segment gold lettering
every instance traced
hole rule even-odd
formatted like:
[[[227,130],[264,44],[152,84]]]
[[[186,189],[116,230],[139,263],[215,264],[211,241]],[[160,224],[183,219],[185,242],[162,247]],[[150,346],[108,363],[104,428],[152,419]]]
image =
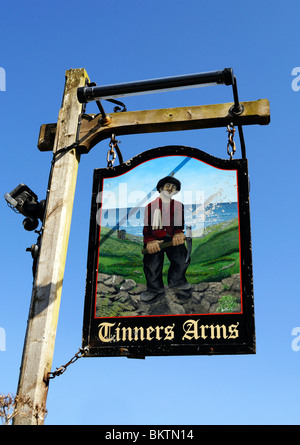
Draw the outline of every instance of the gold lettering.
[[[132,329],[130,327],[126,328],[127,327],[122,327],[122,341],[127,341],[125,340],[132,341]]]
[[[216,326],[212,325],[210,327],[211,334],[210,338],[212,339],[216,338],[219,339],[222,337],[223,337],[225,340],[227,337],[227,333],[226,326],[224,325],[221,326],[217,325]],[[222,336],[221,335],[221,327],[222,329],[223,336]]]
[[[146,339],[150,341],[154,338],[151,337],[151,334],[156,330],[151,326],[149,326],[146,330]]]
[[[202,325],[199,327],[200,335],[199,334],[200,338],[205,339],[207,338],[207,335],[205,335],[205,329],[209,327],[207,325],[203,326],[205,325]]]
[[[98,334],[99,339],[104,342],[110,342],[114,340],[114,337],[111,337],[111,328],[116,324],[114,323],[102,322],[104,323],[101,323],[97,326],[100,328]]]
[[[144,341],[145,337],[144,336],[144,328],[142,327],[134,327],[134,340],[139,340]]]
[[[185,332],[185,333],[182,338],[183,340],[186,339],[190,340],[195,339],[197,340],[199,338],[198,331],[198,320],[188,320],[183,324],[183,328]]]
[[[188,320],[184,322],[183,327],[184,334],[183,335],[182,340],[197,340],[200,338],[205,339],[208,337],[211,339],[234,339],[238,337],[239,333],[238,329],[239,321],[235,324],[231,324],[230,326],[214,324],[208,325],[199,325],[200,319],[196,320]]]
[[[155,329],[156,333],[155,337],[157,340],[161,340],[162,339],[160,331],[164,329],[163,326],[156,326]]]
[[[238,321],[236,325],[233,324],[229,326],[229,334],[230,334],[228,338],[232,338],[234,339],[238,337],[239,335],[239,330],[238,332],[237,328],[239,324],[239,323]]]
[[[171,325],[166,326],[165,331],[165,336],[164,340],[170,340],[174,339],[174,329],[175,323],[172,324],[174,325],[169,326]]]

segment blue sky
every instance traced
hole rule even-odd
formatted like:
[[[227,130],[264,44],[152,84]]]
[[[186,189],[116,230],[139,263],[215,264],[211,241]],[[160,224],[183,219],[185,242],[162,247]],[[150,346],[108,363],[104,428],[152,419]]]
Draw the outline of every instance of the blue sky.
[[[135,206],[142,202],[144,206],[153,199],[158,196],[156,185],[160,179],[167,176],[181,164],[186,157],[181,156],[171,156],[158,158],[141,164],[128,172],[114,178],[104,179],[103,188],[103,208],[130,207]],[[237,170],[226,170],[218,169],[201,161],[191,158],[187,161],[174,176],[182,183],[181,189],[175,198],[185,203],[194,203],[200,200],[207,203],[214,202],[237,202]],[[145,199],[150,192],[153,192],[149,198],[145,202]],[[195,175],[199,176],[195,182]]]
[[[0,66],[5,74],[5,86],[0,82],[1,191],[3,195],[24,181],[41,199],[45,198],[52,153],[40,153],[36,147],[41,124],[56,122],[63,94],[65,71],[71,68],[85,68],[91,80],[102,85],[232,68],[237,78],[240,101],[268,98],[270,102],[271,122],[268,126],[244,126],[251,187],[250,198],[257,354],[249,356],[148,357],[144,360],[129,360],[125,358],[81,358],[62,375],[51,381],[48,395],[46,424],[102,424],[106,425],[173,424],[215,425],[220,424],[298,424],[300,403],[298,339],[300,322],[298,231],[299,210],[298,193],[300,93],[296,76],[300,72],[299,47],[299,20],[300,6],[298,1],[210,1],[192,0],[185,2],[174,0],[91,1],[87,3],[76,1],[9,1],[1,2],[0,27],[1,39]],[[2,283],[0,305],[0,333],[5,332],[5,349],[0,341],[0,393],[16,392],[32,288],[31,257],[25,249],[36,242],[36,233],[23,230],[21,216],[10,211],[3,197],[0,204],[2,245]],[[81,337],[93,169],[105,167],[109,141],[103,141],[82,157],[80,162],[53,363],[53,370],[68,361],[81,348]],[[125,160],[148,149],[166,145],[183,145],[198,148],[214,156],[227,158],[227,128],[119,137]],[[232,101],[232,90],[224,85],[211,87],[124,98],[128,110],[189,106]],[[87,113],[98,112],[94,104],[88,104]],[[104,102],[105,109],[111,112],[111,104]],[[238,135],[236,157],[240,156]]]

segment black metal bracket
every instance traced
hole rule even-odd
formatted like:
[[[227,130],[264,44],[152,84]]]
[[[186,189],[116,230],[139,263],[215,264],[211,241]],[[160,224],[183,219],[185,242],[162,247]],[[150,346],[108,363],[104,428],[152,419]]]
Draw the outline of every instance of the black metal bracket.
[[[98,86],[91,84],[88,86],[78,88],[77,92],[77,96],[80,103],[85,103],[102,99],[113,99],[119,97],[129,96],[133,95],[173,89],[178,89],[191,87],[214,85],[219,84],[232,85],[234,78],[232,68],[226,68],[222,71],[217,71],[202,73],[162,78],[138,81],[131,82],[112,85]]]
[[[229,109],[228,114],[233,117],[243,113],[244,108],[239,101],[236,77],[234,76],[232,68],[226,68],[221,71],[214,71],[202,73],[177,76],[130,82],[118,84],[102,86],[98,86],[94,83],[90,83],[86,86],[78,88],[77,93],[78,102],[86,104],[88,102],[95,101],[101,113],[103,123],[105,123],[108,119],[100,100],[104,99],[124,107],[122,111],[126,111],[125,105],[115,100],[115,98],[140,94],[144,94],[153,92],[196,87],[214,85],[232,85],[233,96],[234,100],[234,105]],[[242,157],[246,158],[245,147],[245,143],[243,133],[242,126],[238,126],[241,147]]]
[[[113,99],[104,99],[116,105],[114,108],[114,112],[125,111],[127,111],[125,104],[117,100]],[[102,120],[105,122],[107,120],[107,116],[100,99],[95,100],[102,117]],[[82,87],[85,88],[90,88],[95,87],[98,85],[96,83],[92,82],[93,83],[88,83],[86,87]],[[80,103],[82,103],[86,104],[87,101],[84,101]],[[78,91],[80,89],[79,87]]]
[[[239,101],[237,85],[236,77],[233,75],[233,71],[231,69],[232,77],[232,88],[234,100],[234,105],[229,109],[229,113],[233,115],[231,116],[236,116],[242,114],[244,111],[244,107]],[[243,129],[241,125],[238,125],[238,129],[240,141],[242,158],[245,159],[246,157],[246,153],[245,142],[243,133]]]

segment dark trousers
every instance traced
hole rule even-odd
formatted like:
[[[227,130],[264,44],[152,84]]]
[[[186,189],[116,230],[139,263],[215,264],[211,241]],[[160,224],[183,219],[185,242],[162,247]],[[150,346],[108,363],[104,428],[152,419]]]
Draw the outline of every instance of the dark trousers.
[[[173,287],[174,286],[183,284],[187,282],[185,274],[190,262],[190,259],[186,264],[185,262],[187,254],[187,250],[184,244],[177,246],[169,246],[158,252],[153,254],[145,254],[143,259],[144,267],[144,271],[148,290],[159,290],[164,287],[162,275],[164,260],[164,255],[166,254],[170,262],[170,266],[168,272],[168,285]]]

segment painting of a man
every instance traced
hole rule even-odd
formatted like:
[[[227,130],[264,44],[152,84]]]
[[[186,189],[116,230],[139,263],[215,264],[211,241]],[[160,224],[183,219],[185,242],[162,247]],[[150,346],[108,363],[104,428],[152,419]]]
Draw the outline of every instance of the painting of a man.
[[[144,240],[144,247],[146,251],[143,260],[144,270],[147,286],[146,291],[141,294],[141,300],[146,302],[151,300],[164,293],[164,286],[162,274],[165,253],[170,262],[167,279],[169,287],[180,290],[189,290],[191,286],[186,279],[185,274],[190,262],[185,245],[184,224],[184,207],[182,203],[172,198],[181,190],[181,182],[173,176],[166,176],[158,181],[156,189],[159,193],[158,197],[146,206],[145,210],[143,236]]]

